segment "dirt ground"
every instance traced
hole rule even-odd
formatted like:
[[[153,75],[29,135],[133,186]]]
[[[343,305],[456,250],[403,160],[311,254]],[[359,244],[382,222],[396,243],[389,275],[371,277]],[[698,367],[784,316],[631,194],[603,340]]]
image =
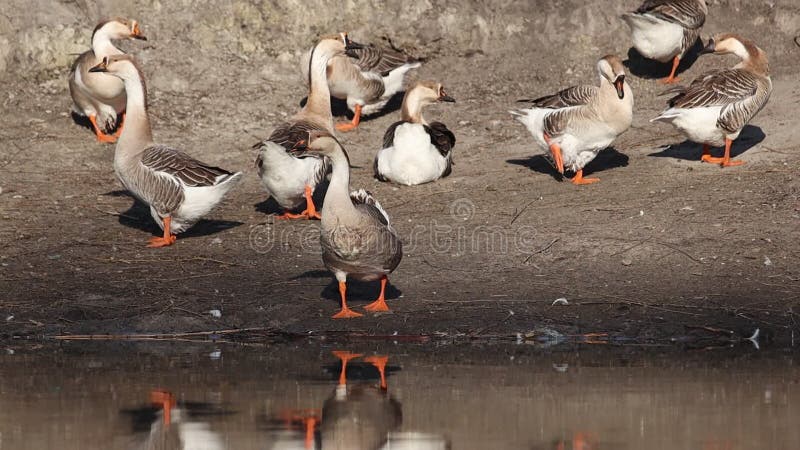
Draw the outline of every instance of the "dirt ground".
[[[793,2],[713,1],[703,34],[734,30],[754,39],[769,54],[774,88],[770,102],[735,142],[733,153],[747,165],[724,169],[699,162],[700,149],[667,125],[649,123],[666,104],[655,78],[666,75],[666,67],[650,65],[631,51],[627,30],[617,15],[638,5],[634,2],[514,2],[485,7],[479,2],[430,2],[403,9],[400,1],[354,8],[343,3],[341,15],[305,20],[295,6],[274,7],[268,2],[229,2],[217,8],[201,0],[165,5],[155,1],[117,2],[34,2],[23,10],[21,1],[11,0],[12,8],[0,14],[0,81],[0,338],[71,333],[175,332],[265,326],[298,333],[346,330],[381,335],[418,334],[511,336],[548,329],[570,334],[596,332],[639,341],[709,337],[748,336],[757,328],[774,343],[792,344],[800,298],[800,182],[794,172],[800,157],[799,130],[793,123],[800,100],[800,8]],[[367,121],[355,132],[341,135],[352,162],[352,187],[371,190],[388,211],[406,246],[403,261],[391,278],[390,312],[348,321],[330,320],[339,300],[319,257],[318,222],[276,222],[254,169],[251,146],[297,109],[305,93],[298,66],[300,55],[319,34],[349,29],[355,41],[390,42],[426,59],[418,77],[442,81],[458,103],[431,107],[427,117],[445,122],[456,134],[455,167],[451,177],[419,187],[397,187],[372,178],[372,160],[386,128],[400,116],[396,110]],[[140,19],[149,42],[121,44],[140,58],[149,82],[152,123],[156,140],[182,149],[206,162],[246,172],[245,180],[211,216],[166,249],[145,249],[146,240],[159,232],[147,211],[123,191],[112,170],[113,146],[96,143],[90,131],[72,120],[66,78],[72,52],[84,50],[97,16],[112,12]],[[507,114],[517,99],[547,94],[572,84],[597,82],[594,65],[599,56],[616,52],[627,60],[636,104],[634,126],[586,170],[603,181],[579,188],[560,179],[538,153],[528,132]],[[681,79],[688,81],[708,69],[735,65],[735,58],[708,55],[682,65]],[[357,309],[377,295],[377,285],[352,285],[350,299]],[[551,305],[564,297],[569,305]]]

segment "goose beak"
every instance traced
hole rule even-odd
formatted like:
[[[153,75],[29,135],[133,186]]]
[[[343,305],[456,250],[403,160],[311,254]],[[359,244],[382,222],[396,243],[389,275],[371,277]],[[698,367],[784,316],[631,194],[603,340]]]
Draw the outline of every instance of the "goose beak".
[[[298,156],[304,154],[308,149],[308,142],[310,142],[306,139],[304,139],[296,142],[292,149],[289,151],[293,154]]]
[[[621,75],[616,78],[616,79],[613,84],[617,92],[619,99],[623,99],[624,97],[624,81],[625,75]]]
[[[357,57],[358,55],[355,51],[355,50],[359,50],[365,48],[365,46],[361,44],[348,40],[345,46],[345,54],[350,57]]]
[[[439,97],[439,101],[446,102],[456,102],[456,100],[452,97],[448,95],[444,94]]]
[[[108,72],[107,68],[107,64],[105,60],[103,60],[98,64],[89,69],[89,72]]]
[[[146,41],[147,39],[142,33],[137,23],[133,27],[131,38],[136,39],[142,40]]]
[[[713,38],[710,38],[708,44],[698,53],[703,54],[714,53],[715,51],[715,42]]]

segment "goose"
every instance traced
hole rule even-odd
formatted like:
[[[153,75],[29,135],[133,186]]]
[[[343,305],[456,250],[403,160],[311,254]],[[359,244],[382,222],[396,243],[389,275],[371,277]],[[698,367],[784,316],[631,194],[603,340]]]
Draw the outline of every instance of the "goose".
[[[537,144],[544,150],[549,149],[559,172],[563,174],[566,168],[576,173],[571,183],[578,185],[594,183],[600,180],[596,178],[583,178],[583,168],[596,157],[599,151],[609,146],[617,137],[628,129],[632,123],[633,95],[630,87],[625,81],[625,71],[619,56],[607,55],[600,59],[597,64],[600,80],[600,86],[578,86],[565,89],[555,94],[532,100],[520,100],[532,103],[531,108],[511,112],[532,134]]]
[[[712,37],[701,53],[733,54],[742,60],[731,69],[712,70],[695,79],[689,86],[677,86],[664,92],[664,94],[675,94],[668,102],[669,107],[657,117],[651,120],[671,123],[693,141],[703,144],[702,162],[718,163],[723,167],[742,165],[744,161],[730,161],[730,151],[732,143],[739,135],[744,127],[766,104],[772,91],[772,86],[768,61],[766,53],[751,41],[735,34],[723,33]],[[710,146],[724,146],[723,158],[711,157]]]
[[[114,75],[123,81],[127,95],[126,106],[126,125],[117,141],[114,157],[114,169],[125,188],[141,201],[148,205],[153,218],[163,231],[163,237],[155,237],[150,240],[148,247],[162,247],[172,245],[176,239],[176,235],[191,227],[203,216],[209,213],[241,179],[242,172],[232,173],[226,170],[203,163],[176,149],[153,142],[151,127],[148,117],[145,81],[140,69],[133,57],[129,55],[113,55],[104,58],[99,64],[91,68],[90,72]]]
[[[275,129],[267,139],[252,146],[257,150],[256,164],[261,181],[266,190],[285,211],[278,219],[320,219],[320,215],[314,204],[312,196],[316,187],[325,177],[329,171],[328,159],[317,157],[299,157],[291,151],[298,142],[306,138],[309,132],[314,130],[334,133],[333,119],[331,113],[330,92],[326,78],[327,65],[330,59],[358,49],[361,45],[351,41],[343,34],[321,39],[312,51],[309,60],[307,75],[309,91],[307,102],[303,109]],[[294,214],[289,211],[298,208],[303,202],[307,207],[299,214]]]
[[[349,158],[337,139],[327,132],[310,132],[307,142],[298,144],[293,151],[297,153],[317,153],[330,159],[332,166],[331,180],[325,196],[325,207],[322,212],[320,234],[323,263],[334,275],[338,283],[341,300],[341,309],[333,319],[358,317],[362,315],[348,308],[346,301],[346,281],[348,277],[363,281],[380,280],[381,288],[379,298],[365,307],[368,312],[389,311],[385,298],[385,288],[388,281],[387,277],[399,264],[402,257],[402,245],[398,235],[391,225],[387,214],[376,199],[364,189],[349,192]]]
[[[91,49],[81,54],[72,66],[69,78],[69,89],[74,104],[72,109],[79,115],[88,117],[98,142],[111,143],[115,142],[121,131],[123,124],[118,127],[114,135],[110,134],[117,123],[118,115],[124,116],[126,101],[124,84],[120,79],[100,73],[93,73],[88,70],[102,61],[104,57],[123,54],[111,41],[121,39],[133,39],[146,40],[137,21],[120,18],[115,18],[102,21],[94,28],[91,41]]]
[[[156,419],[151,424],[149,432],[143,444],[136,448],[144,450],[223,450],[227,448],[224,438],[217,432],[213,431],[209,423],[197,419],[203,415],[220,414],[220,411],[205,403],[179,403],[172,392],[160,390],[153,390],[150,394],[150,403],[160,411],[156,411]]]
[[[335,125],[338,131],[347,132],[355,129],[360,123],[361,116],[379,112],[395,94],[403,90],[406,76],[412,70],[421,66],[421,62],[399,51],[371,44],[361,46],[350,53],[332,58],[328,63],[327,77],[331,95],[336,98],[346,100],[348,107],[355,115],[350,123],[342,123]],[[347,33],[341,33],[342,39],[347,39]],[[303,63],[304,70],[310,65]]]
[[[667,85],[679,81],[675,74],[681,60],[698,39],[701,29],[704,24],[708,10],[706,0],[646,0],[636,11],[624,14],[622,18],[631,29],[633,44],[637,51],[645,57],[663,62],[672,61],[673,65],[669,77],[661,81]]]
[[[422,115],[423,106],[437,102],[456,102],[445,91],[441,83],[427,82],[420,82],[405,93],[401,113],[402,120],[391,125],[384,134],[383,147],[377,154],[374,163],[374,174],[377,179],[407,185],[415,185],[430,182],[449,175],[452,169],[452,149],[455,144],[455,136],[442,122],[428,123]]]

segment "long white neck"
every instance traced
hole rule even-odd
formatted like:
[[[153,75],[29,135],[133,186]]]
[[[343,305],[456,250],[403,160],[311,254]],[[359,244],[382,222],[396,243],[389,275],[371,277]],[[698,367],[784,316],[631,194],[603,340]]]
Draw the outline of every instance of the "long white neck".
[[[309,70],[310,83],[308,99],[304,111],[310,112],[329,121],[329,129],[333,131],[333,120],[331,112],[330,91],[327,80],[327,65],[331,57],[330,53],[326,52],[319,44],[312,51]]]
[[[615,85],[602,76],[599,77],[601,78],[599,95],[595,99],[593,107],[597,113],[605,122],[619,133],[621,133],[629,128],[632,122],[633,112],[633,93],[627,82],[623,84],[623,89],[624,97],[620,100]]]
[[[123,80],[127,96],[123,130],[117,144],[115,154],[115,163],[127,161],[136,156],[146,147],[153,143],[151,128],[147,114],[146,105],[146,87],[136,68],[131,67]]]
[[[425,97],[423,90],[413,89],[404,97],[401,113],[402,120],[427,125],[428,123],[422,115],[422,108],[431,102]]]
[[[123,52],[113,45],[109,32],[104,27],[96,31],[92,38],[92,50],[97,58],[101,58],[113,55],[122,54]]]
[[[329,186],[325,195],[324,204],[322,215],[325,221],[326,211],[330,217],[340,217],[350,212],[355,212],[355,208],[350,197],[350,187],[349,185],[350,173],[349,161],[343,150],[340,148],[336,151],[328,156],[332,164],[332,173]]]

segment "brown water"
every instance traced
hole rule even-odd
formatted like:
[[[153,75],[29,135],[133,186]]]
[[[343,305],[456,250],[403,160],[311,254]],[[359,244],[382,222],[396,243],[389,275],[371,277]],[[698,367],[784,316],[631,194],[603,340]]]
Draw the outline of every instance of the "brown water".
[[[70,343],[57,347],[3,349],[0,358],[0,450],[35,449],[380,449],[510,449],[573,450],[624,449],[772,450],[800,448],[800,371],[791,352],[758,352],[753,349],[658,353],[594,346],[543,351],[527,345],[455,346],[358,344],[329,347],[310,342],[257,348],[208,344],[118,344]],[[350,359],[342,378],[341,354],[337,350],[363,355]],[[385,387],[381,388],[381,361],[385,361]]]

